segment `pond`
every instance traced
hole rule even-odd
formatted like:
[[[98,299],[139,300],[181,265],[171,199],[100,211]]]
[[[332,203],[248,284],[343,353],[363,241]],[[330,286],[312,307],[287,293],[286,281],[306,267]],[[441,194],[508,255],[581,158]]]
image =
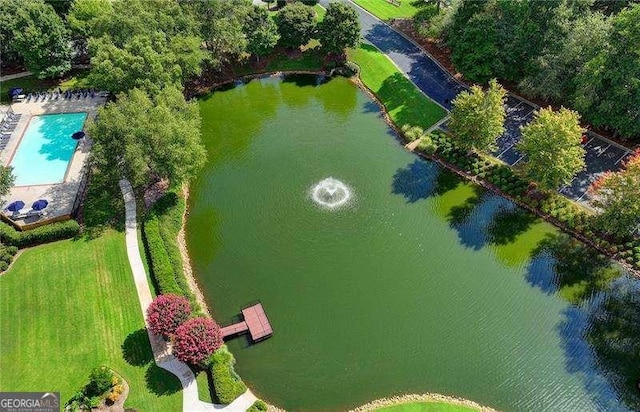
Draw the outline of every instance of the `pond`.
[[[231,322],[245,305],[260,299],[275,331],[270,339],[251,346],[244,337],[228,342],[237,359],[236,370],[257,395],[287,410],[341,410],[394,394],[434,392],[461,397],[503,410],[624,410],[639,405],[634,385],[640,359],[634,329],[638,323],[638,283],[559,235],[554,228],[517,209],[512,203],[461,181],[439,167],[403,149],[369,97],[343,77],[329,81],[311,76],[269,77],[221,89],[200,99],[203,136],[210,157],[203,173],[192,185],[186,236],[197,279],[216,318],[223,326]]]

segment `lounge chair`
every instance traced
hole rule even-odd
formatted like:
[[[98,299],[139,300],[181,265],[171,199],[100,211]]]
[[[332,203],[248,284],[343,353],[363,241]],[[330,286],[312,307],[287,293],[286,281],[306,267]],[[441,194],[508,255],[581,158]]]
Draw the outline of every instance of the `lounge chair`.
[[[42,210],[35,210],[31,209],[26,214],[25,213],[26,217],[41,217],[44,215],[44,211]]]

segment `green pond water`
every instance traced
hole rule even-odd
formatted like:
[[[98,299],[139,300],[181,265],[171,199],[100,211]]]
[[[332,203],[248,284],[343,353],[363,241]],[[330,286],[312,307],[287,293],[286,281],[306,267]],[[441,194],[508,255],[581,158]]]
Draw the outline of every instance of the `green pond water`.
[[[638,406],[634,383],[640,365],[634,328],[638,319],[637,282],[608,270],[605,262],[590,257],[582,250],[572,251],[552,227],[517,210],[512,203],[458,180],[435,165],[404,150],[383,120],[375,103],[342,77],[326,82],[314,77],[297,76],[256,80],[214,92],[200,100],[204,140],[210,157],[204,172],[192,186],[186,235],[196,275],[216,319],[224,326],[236,319],[242,307],[260,299],[275,331],[270,339],[251,346],[244,336],[228,342],[237,359],[236,370],[257,395],[288,410],[341,410],[394,394],[434,392],[463,397],[503,410],[556,411],[624,410]],[[313,185],[330,176],[347,185],[352,195],[343,206],[333,209],[319,206],[312,198]]]

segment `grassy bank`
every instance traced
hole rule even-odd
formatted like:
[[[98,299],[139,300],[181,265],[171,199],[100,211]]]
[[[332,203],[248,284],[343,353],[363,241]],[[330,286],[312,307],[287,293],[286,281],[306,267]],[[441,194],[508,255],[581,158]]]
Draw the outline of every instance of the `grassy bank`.
[[[380,412],[463,412],[478,411],[476,409],[444,402],[412,402],[408,403],[390,406],[377,409]]]
[[[355,3],[377,17],[382,20],[390,20],[396,18],[413,18],[418,11],[427,4],[424,0],[397,0],[395,4],[394,4],[387,0],[354,0]]]
[[[348,58],[360,67],[360,78],[364,85],[371,90],[385,107],[392,121],[399,127],[406,124],[416,125],[426,129],[430,127],[446,116],[446,111],[432,100],[425,95],[409,80],[400,71],[391,61],[388,57],[373,46],[363,43],[359,48],[348,51]]]

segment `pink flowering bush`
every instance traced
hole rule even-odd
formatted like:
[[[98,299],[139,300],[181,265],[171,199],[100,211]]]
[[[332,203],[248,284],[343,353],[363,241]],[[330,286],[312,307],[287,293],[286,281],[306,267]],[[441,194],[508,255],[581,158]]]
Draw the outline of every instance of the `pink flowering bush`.
[[[167,338],[173,335],[178,327],[186,321],[190,317],[191,311],[189,301],[185,298],[180,296],[169,294],[158,296],[150,305],[147,310],[147,321],[150,329],[153,333]]]
[[[199,364],[215,351],[223,345],[223,339],[220,327],[214,320],[208,318],[201,317],[191,319],[179,326],[175,332],[174,339],[174,355],[181,361],[192,364]]]

